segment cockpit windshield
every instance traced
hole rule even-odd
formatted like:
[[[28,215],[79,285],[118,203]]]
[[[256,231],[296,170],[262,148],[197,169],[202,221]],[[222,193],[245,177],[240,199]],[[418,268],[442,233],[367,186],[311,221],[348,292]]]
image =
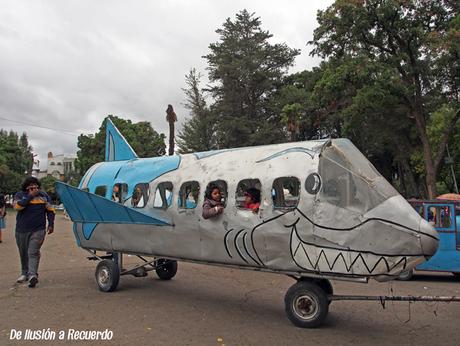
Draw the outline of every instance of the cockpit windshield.
[[[323,185],[319,196],[321,201],[325,201],[342,208],[365,212],[375,207],[387,199],[398,194],[398,193],[378,172],[374,167],[365,157],[349,140],[343,139],[334,139],[322,152],[319,167],[319,173],[322,179]]]

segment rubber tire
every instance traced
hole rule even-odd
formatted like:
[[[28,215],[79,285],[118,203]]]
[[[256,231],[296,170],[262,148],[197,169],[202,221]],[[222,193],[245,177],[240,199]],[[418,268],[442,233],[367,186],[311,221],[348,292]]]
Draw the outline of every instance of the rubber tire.
[[[414,274],[414,270],[412,269],[408,271],[405,271],[401,272],[397,279],[397,280],[402,281],[408,281],[412,280]]]
[[[157,262],[157,266],[159,266],[155,269],[156,273],[161,280],[169,280],[173,278],[176,275],[178,267],[177,261],[173,260],[162,259],[158,259]]]
[[[104,259],[98,263],[95,273],[96,282],[98,286],[100,291],[105,292],[111,292],[115,291],[118,285],[120,277],[120,274],[118,266],[113,260]],[[108,276],[105,283],[100,276],[104,270],[105,271],[105,275],[109,275]]]
[[[320,279],[318,280],[312,281],[322,288],[324,292],[328,295],[333,295],[333,289],[332,285],[330,281],[326,279]]]
[[[460,278],[460,272],[452,272],[452,273],[456,278]]]
[[[311,282],[318,285],[328,296],[333,296],[334,292],[333,287],[330,281],[326,279],[317,279],[306,277],[302,277],[297,281],[310,282]],[[329,304],[333,301],[328,299],[328,304]]]
[[[285,309],[287,316],[292,323],[298,327],[303,328],[314,328],[319,327],[327,316],[329,307],[329,303],[326,292],[316,283],[307,281],[300,281],[290,287],[285,296]],[[297,299],[305,294],[317,302],[317,310],[313,316],[307,319],[304,318],[295,311],[294,305]]]

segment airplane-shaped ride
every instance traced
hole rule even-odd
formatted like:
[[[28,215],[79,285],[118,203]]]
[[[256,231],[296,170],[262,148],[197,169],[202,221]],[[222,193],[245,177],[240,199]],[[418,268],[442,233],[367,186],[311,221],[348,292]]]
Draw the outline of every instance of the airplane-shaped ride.
[[[139,158],[110,120],[106,119],[106,162],[97,163],[88,170],[77,188],[57,182],[57,190],[74,225],[74,232],[78,246],[90,252],[93,259],[100,260],[96,270],[96,280],[100,290],[109,292],[116,289],[120,275],[146,276],[149,270],[155,270],[160,279],[170,280],[177,272],[177,261],[184,261],[285,274],[298,280],[285,295],[285,307],[288,318],[298,327],[315,327],[321,324],[327,314],[333,291],[330,279],[367,282],[370,277],[381,282],[397,278],[400,273],[411,269],[433,256],[438,246],[438,234],[383,177],[354,145],[347,139],[331,139],[241,148],[150,158]],[[210,184],[217,185],[222,193],[223,212],[206,220],[202,215],[205,189]],[[260,205],[258,210],[244,208],[244,199],[250,189],[260,192]],[[122,254],[137,255],[144,262],[130,269],[122,269]],[[106,255],[98,255],[96,251],[104,251]]]

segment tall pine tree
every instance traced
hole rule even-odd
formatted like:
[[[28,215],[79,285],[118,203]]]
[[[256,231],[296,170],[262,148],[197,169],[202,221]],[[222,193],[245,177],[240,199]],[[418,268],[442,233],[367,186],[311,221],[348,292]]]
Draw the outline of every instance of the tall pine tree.
[[[286,135],[280,123],[281,115],[272,111],[270,107],[270,99],[280,85],[284,76],[298,54],[298,50],[289,48],[285,43],[275,44],[269,42],[273,35],[266,31],[262,30],[260,19],[246,10],[237,13],[234,20],[228,18],[220,29],[215,31],[221,36],[218,42],[210,44],[210,53],[204,57],[208,60],[209,79],[211,83],[210,91],[215,101],[210,110],[216,117],[216,140],[219,148],[224,148],[273,143],[286,140]]]
[[[216,139],[215,135],[216,121],[216,117],[211,113],[209,108],[206,103],[203,92],[200,88],[200,82],[201,76],[193,67],[186,77],[187,87],[183,89],[186,97],[185,108],[190,111],[191,117],[185,121],[182,130],[178,135],[178,145],[180,153],[187,153],[212,150],[216,148]]]

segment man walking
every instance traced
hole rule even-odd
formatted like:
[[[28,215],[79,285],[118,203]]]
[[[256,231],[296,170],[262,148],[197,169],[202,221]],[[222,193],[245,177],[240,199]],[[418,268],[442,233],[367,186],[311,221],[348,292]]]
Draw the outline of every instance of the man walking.
[[[44,191],[40,191],[40,182],[34,177],[27,177],[21,186],[21,191],[17,193],[14,198],[14,208],[18,211],[16,221],[16,241],[19,251],[21,263],[21,274],[17,281],[19,283],[29,281],[29,287],[35,287],[38,282],[38,269],[40,257],[40,249],[44,241],[46,231],[46,217],[48,220],[48,234],[53,233],[55,213],[54,209],[51,205],[49,196]]]

